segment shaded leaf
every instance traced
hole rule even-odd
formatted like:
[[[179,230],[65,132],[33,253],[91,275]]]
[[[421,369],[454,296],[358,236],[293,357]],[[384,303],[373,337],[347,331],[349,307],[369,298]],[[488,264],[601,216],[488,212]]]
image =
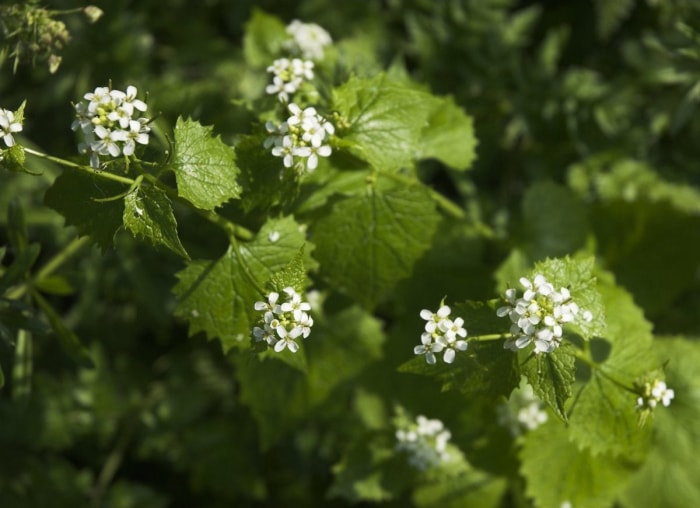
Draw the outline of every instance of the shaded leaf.
[[[178,237],[176,221],[173,212],[171,203],[165,192],[149,184],[143,184],[125,196],[124,203],[124,224],[135,236],[145,238],[155,245],[163,245],[179,255],[189,259],[189,257]]]
[[[370,189],[366,194],[352,196],[336,203],[330,213],[318,220],[313,230],[313,239],[316,246],[316,258],[320,261],[323,275],[340,291],[354,298],[367,308],[371,308],[401,279],[410,274],[416,261],[429,246],[439,218],[434,203],[425,189],[417,186],[406,186],[386,190]]]

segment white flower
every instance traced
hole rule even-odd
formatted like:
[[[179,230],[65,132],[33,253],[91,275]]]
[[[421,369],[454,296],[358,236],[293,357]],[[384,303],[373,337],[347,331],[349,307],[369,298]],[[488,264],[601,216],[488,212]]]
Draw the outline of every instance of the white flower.
[[[421,344],[414,347],[414,355],[425,355],[426,362],[432,365],[436,363],[436,359],[434,353],[438,353],[442,351],[445,346],[441,343],[436,341],[434,342],[431,333],[426,332],[421,335]]]
[[[311,23],[304,23],[298,20],[293,20],[286,28],[287,32],[292,36],[292,40],[286,45],[293,50],[297,49],[304,58],[318,60],[322,59],[324,54],[324,48],[332,43],[331,35],[324,29],[318,25]]]
[[[423,471],[427,469],[437,467],[450,460],[451,456],[447,449],[451,434],[449,430],[445,429],[443,424],[440,420],[427,418],[420,414],[416,420],[396,430],[395,435],[397,441],[396,450],[408,453],[408,462],[417,469]]]
[[[290,168],[294,167],[299,173],[304,171],[311,172],[318,166],[319,157],[329,157],[332,153],[331,145],[323,143],[325,139],[333,134],[335,130],[332,124],[319,115],[314,107],[308,107],[303,109],[295,103],[291,103],[286,106],[291,114],[285,122],[278,126],[271,122],[266,122],[265,129],[272,135],[265,139],[263,146],[267,149],[271,148],[271,152],[273,156],[282,158],[284,167]]]
[[[304,82],[312,80],[314,76],[313,70],[314,64],[312,61],[295,58],[291,60],[284,58],[274,60],[273,64],[267,67],[267,71],[273,75],[271,84],[267,85],[266,89],[266,93],[270,95],[277,95],[280,102],[288,102],[290,95],[294,94],[301,86]]]
[[[548,415],[544,409],[544,405],[540,400],[535,397],[532,386],[523,380],[518,388],[513,391],[508,401],[498,405],[496,409],[499,425],[506,427],[514,438],[521,435],[523,431],[530,431],[535,429],[547,421]]]
[[[642,393],[637,399],[637,408],[641,410],[646,409],[652,409],[656,407],[660,401],[664,407],[668,407],[675,395],[674,389],[669,389],[664,381],[656,379],[651,383],[645,383],[642,389]]]
[[[137,88],[130,85],[125,92],[107,87],[97,87],[93,92],[84,94],[84,101],[74,105],[76,117],[71,126],[73,130],[81,129],[84,139],[83,143],[79,143],[79,152],[90,154],[90,165],[95,168],[99,167],[99,156],[106,156],[117,157],[121,155],[128,157],[133,157],[137,144],[147,145],[149,141],[149,119],[138,116],[147,110],[147,106],[145,102],[136,98]]]
[[[551,353],[560,345],[563,335],[563,325],[575,321],[580,310],[578,306],[571,298],[571,294],[567,288],[562,288],[558,291],[546,279],[543,275],[539,274],[532,280],[524,277],[519,280],[521,284],[525,289],[521,298],[516,298],[517,294],[515,289],[509,288],[504,295],[505,305],[497,309],[496,313],[500,317],[508,316],[511,321],[511,337],[505,341],[504,347],[516,351],[527,347],[533,343],[535,353]],[[593,318],[589,311],[583,311],[583,320],[589,321]]]
[[[458,337],[464,338],[468,335],[466,330],[463,326],[464,322],[462,318],[450,319],[451,309],[448,305],[443,305],[434,313],[427,309],[421,310],[420,317],[426,321],[424,332],[421,336],[422,344],[414,347],[414,355],[425,355],[427,364],[435,364],[435,354],[444,351],[443,358],[444,363],[453,363],[457,352],[467,350],[468,344],[465,340],[458,339]]]
[[[259,301],[254,303],[254,310],[264,313],[260,325],[254,327],[252,333],[255,341],[265,341],[268,345],[272,346],[277,353],[287,349],[293,353],[298,351],[299,345],[295,342],[298,337],[307,338],[310,334],[313,320],[308,313],[311,309],[311,305],[301,299],[301,295],[292,288],[288,287],[283,290],[282,294],[275,292],[270,292],[267,297],[267,301]],[[279,304],[281,295],[285,296],[285,301]]]
[[[0,137],[2,137],[5,144],[8,148],[13,146],[15,143],[13,133],[20,132],[23,128],[21,123],[15,120],[14,114],[12,111],[5,109],[0,109]]]

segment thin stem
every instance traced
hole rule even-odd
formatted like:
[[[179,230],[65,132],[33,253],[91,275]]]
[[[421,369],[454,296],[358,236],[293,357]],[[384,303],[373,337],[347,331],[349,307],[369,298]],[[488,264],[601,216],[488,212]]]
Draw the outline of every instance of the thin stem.
[[[19,299],[26,293],[29,287],[33,286],[35,282],[44,279],[52,274],[69,259],[90,242],[89,237],[81,237],[74,239],[45,264],[41,269],[39,269],[31,280],[24,283],[16,288],[7,295],[9,299]]]
[[[508,334],[502,333],[498,334],[490,334],[471,336],[470,340],[482,342],[483,341],[488,341],[504,339],[508,337]]]
[[[87,172],[98,177],[111,180],[128,185],[134,185],[134,180],[130,178],[112,174],[113,173],[97,171],[93,168],[55,157],[34,150],[30,148],[24,147],[25,152],[40,158],[45,159],[60,165]]]

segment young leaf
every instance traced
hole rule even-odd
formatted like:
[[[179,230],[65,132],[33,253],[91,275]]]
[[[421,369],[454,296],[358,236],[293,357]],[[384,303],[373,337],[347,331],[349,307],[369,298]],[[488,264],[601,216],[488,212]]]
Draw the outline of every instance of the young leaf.
[[[112,246],[114,234],[122,224],[124,207],[123,201],[119,199],[99,202],[94,200],[114,197],[122,193],[126,190],[123,184],[104,179],[83,171],[66,168],[56,179],[45,195],[45,204],[64,216],[66,225],[75,225],[81,235],[87,235],[104,250]]]
[[[235,153],[232,148],[223,143],[219,136],[212,136],[212,127],[202,125],[195,121],[180,117],[177,121],[175,131],[175,147],[172,165],[176,178],[179,195],[198,207],[207,210],[212,210],[230,199],[239,197],[241,188],[237,181],[239,170],[235,163]]]
[[[188,321],[190,336],[203,331],[209,339],[220,338],[224,351],[234,347],[247,348],[254,323],[259,317],[253,306],[256,301],[264,299],[263,287],[276,271],[283,270],[297,255],[305,243],[304,234],[299,231],[299,225],[290,218],[268,221],[251,242],[230,248],[222,257],[215,261],[197,260],[190,262],[186,268],[177,274],[179,281],[173,290],[180,300],[174,314]],[[271,241],[271,233],[275,233],[276,242]],[[312,263],[305,259],[307,266]]]
[[[355,195],[336,203],[331,212],[317,222],[313,230],[313,238],[316,245],[316,257],[321,263],[323,274],[336,288],[358,300],[364,307],[371,308],[401,279],[409,275],[416,261],[428,247],[439,220],[434,203],[424,188],[416,186],[406,186],[385,190],[373,188],[363,195]]]
[[[178,238],[176,221],[173,212],[171,203],[165,192],[147,183],[143,183],[138,188],[126,195],[124,202],[124,224],[135,236],[145,238],[155,245],[161,244],[183,257],[190,258]]]
[[[522,463],[520,472],[526,480],[526,494],[535,501],[535,506],[550,507],[562,507],[567,501],[572,507],[595,508],[611,506],[617,494],[624,486],[633,471],[624,460],[601,455],[593,456],[587,450],[580,451],[575,444],[569,442],[567,428],[560,421],[552,420],[525,435],[524,444],[519,454]]]
[[[572,385],[575,379],[575,365],[574,346],[568,342],[564,342],[551,353],[535,354],[530,352],[521,364],[521,372],[532,386],[536,396],[551,407],[562,420],[567,421],[566,404],[572,393]],[[520,350],[521,356],[528,354]]]

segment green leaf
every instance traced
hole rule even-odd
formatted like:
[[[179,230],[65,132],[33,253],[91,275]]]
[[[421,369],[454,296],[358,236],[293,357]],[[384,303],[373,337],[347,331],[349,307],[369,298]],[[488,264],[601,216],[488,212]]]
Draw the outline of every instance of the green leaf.
[[[413,496],[414,506],[427,508],[436,507],[446,508],[483,507],[499,507],[508,485],[505,478],[499,478],[478,470],[468,467],[467,470],[455,475],[448,475],[438,478],[433,481],[420,484],[415,490]]]
[[[267,448],[285,437],[288,432],[294,430],[302,418],[308,416],[308,412],[329,398],[334,389],[343,382],[351,379],[370,363],[380,357],[383,338],[381,322],[360,308],[353,307],[329,316],[315,314],[313,328],[308,338],[304,340],[299,352],[288,354],[296,356],[303,351],[307,354],[308,373],[303,373],[299,368],[281,363],[276,353],[270,352],[255,358],[245,355],[238,355],[234,357],[237,368],[236,374],[241,384],[241,398],[250,408],[257,421],[263,448]]]
[[[4,293],[8,288],[29,278],[30,271],[37,259],[41,250],[39,244],[30,244],[23,250],[16,253],[12,265],[9,266],[0,277],[0,293]]]
[[[428,124],[421,133],[421,143],[418,158],[436,158],[453,169],[462,170],[468,169],[472,164],[476,156],[475,150],[477,142],[474,132],[472,118],[465,113],[450,97],[439,100],[434,100],[435,105],[428,118]]]
[[[575,379],[575,355],[574,346],[567,342],[563,342],[560,346],[551,353],[536,355],[532,353],[528,354],[523,350],[519,350],[519,358],[527,354],[521,365],[521,372],[532,386],[536,396],[551,407],[554,411],[563,421],[567,421],[566,404],[572,393],[572,385]]]
[[[549,259],[535,264],[532,274],[542,273],[556,289],[567,287],[570,291],[572,300],[576,302],[580,309],[577,319],[568,326],[586,340],[596,337],[604,336],[606,329],[606,315],[593,271],[595,267],[595,259],[591,257],[579,258],[571,258],[567,257],[559,259]],[[593,318],[589,321],[584,320],[582,316],[584,311],[589,311]]]
[[[354,442],[349,446],[339,461],[332,468],[335,478],[328,492],[328,497],[335,498],[341,498],[352,503],[357,503],[362,501],[377,502],[387,501],[393,498],[400,492],[409,487],[413,474],[405,460],[394,451],[394,442],[388,442],[385,436],[377,435]]]
[[[666,361],[666,384],[676,393],[669,407],[657,407],[647,425],[653,425],[654,437],[652,450],[644,465],[627,486],[621,498],[626,507],[649,506],[662,506],[675,507],[696,506],[700,500],[700,465],[697,459],[697,451],[700,447],[700,370],[700,342],[695,338],[691,339],[676,337],[657,339],[654,344],[654,348],[661,359]]]
[[[588,229],[584,207],[571,190],[552,182],[545,181],[536,183],[528,188],[523,201],[523,215],[525,236],[528,240],[527,249],[532,259],[536,260],[548,257],[559,257],[573,253],[584,247],[586,241]]]
[[[306,341],[306,347],[309,359],[309,368],[307,380],[310,390],[309,398],[311,402],[317,404],[328,398],[334,388],[344,381],[351,379],[373,362],[382,358],[382,346],[385,340],[382,322],[359,307],[354,306],[329,316],[317,316],[310,336]]]
[[[253,306],[255,302],[266,298],[261,292],[264,285],[276,271],[285,269],[298,254],[305,242],[304,234],[299,231],[299,225],[291,218],[269,220],[251,242],[231,247],[222,257],[215,261],[197,260],[190,262],[186,268],[177,274],[179,281],[173,290],[179,299],[175,314],[189,322],[189,335],[204,332],[210,340],[220,338],[225,352],[233,347],[246,348],[254,324],[259,317]],[[276,241],[272,242],[269,235],[275,231],[279,236]],[[314,266],[308,258],[305,266]]]
[[[603,455],[593,456],[587,451],[580,451],[575,444],[569,442],[567,427],[557,420],[550,420],[545,424],[526,434],[519,456],[521,463],[520,471],[526,481],[526,494],[534,500],[534,505],[544,507],[559,507],[568,501],[572,507],[593,508],[605,508],[612,505],[616,495],[624,486],[632,471],[623,459],[617,459]],[[642,506],[653,506],[643,502]]]
[[[354,298],[364,306],[372,309],[398,281],[410,274],[416,261],[428,247],[439,220],[434,203],[425,189],[417,186],[405,186],[386,190],[371,187],[365,194],[352,196],[336,203],[330,213],[320,219],[313,228],[313,238],[316,245],[316,258],[320,261],[323,275],[335,288]]]
[[[245,58],[248,64],[259,67],[265,67],[272,64],[274,60],[281,57],[281,52],[285,41],[290,38],[286,31],[286,27],[279,18],[268,14],[257,8],[253,8],[251,19],[246,23],[243,41],[243,46]]]
[[[631,291],[637,303],[652,316],[670,308],[680,296],[692,286],[694,280],[687,275],[700,268],[700,258],[696,255],[700,242],[697,232],[700,227],[700,192],[693,187],[664,181],[653,169],[642,163],[626,159],[619,160],[609,155],[602,155],[575,166],[570,173],[570,185],[590,203],[590,221],[596,237],[598,251],[604,258],[606,266],[614,272],[620,284]],[[668,245],[678,245],[678,238],[683,238],[683,248],[673,249],[671,260]]]
[[[307,285],[308,280],[304,263],[304,251],[303,247],[291,261],[288,265],[281,270],[274,273],[267,284],[268,288],[272,291],[279,292],[290,286],[298,292],[303,292]]]
[[[122,226],[124,206],[122,199],[99,202],[94,200],[109,198],[122,194],[126,190],[124,184],[111,181],[83,171],[66,168],[56,179],[45,195],[45,204],[60,213],[64,218],[67,226],[75,225],[81,235],[88,235],[98,245],[103,249],[111,248],[116,231]]]
[[[419,144],[422,131],[429,126],[428,119],[435,106],[434,97],[426,93],[398,82],[393,81],[384,74],[380,74],[372,78],[367,79],[352,77],[345,84],[333,90],[333,108],[338,111],[345,125],[340,128],[338,134],[351,152],[364,160],[377,169],[391,171],[411,165],[420,150]]]
[[[173,212],[171,203],[165,192],[145,182],[133,191],[127,194],[124,200],[125,205],[123,218],[124,224],[135,236],[145,238],[155,245],[163,245],[183,257],[190,258],[178,238],[176,221]]]
[[[39,293],[33,290],[32,297],[47,318],[63,349],[80,365],[87,367],[93,367],[93,362],[91,356],[76,334],[67,328],[61,317],[44,297]]]
[[[172,165],[176,178],[179,195],[199,208],[211,210],[229,200],[240,196],[241,188],[237,180],[239,170],[235,163],[235,153],[232,148],[223,143],[219,136],[212,136],[212,126],[201,126],[198,122],[180,117],[177,121],[175,131],[175,147]]]
[[[600,38],[606,41],[615,32],[630,14],[636,4],[636,0],[616,0],[612,1],[606,0],[594,0],[594,4],[596,13],[596,29]]]
[[[580,446],[588,449],[593,454],[621,455],[638,460],[646,453],[651,426],[640,427],[635,395],[620,385],[632,386],[636,379],[644,374],[661,367],[651,349],[652,342],[651,325],[646,321],[642,312],[634,303],[629,293],[615,285],[611,279],[600,287],[608,317],[608,328],[605,338],[611,345],[611,351],[604,363],[592,371],[591,378],[581,391],[574,406],[570,420],[571,439]]]
[[[495,300],[487,303],[470,301],[454,305],[453,316],[464,318],[468,336],[468,348],[466,352],[458,352],[452,364],[446,364],[440,360],[434,365],[427,364],[423,356],[416,356],[399,367],[399,372],[410,373],[432,377],[440,382],[443,391],[451,389],[458,390],[468,396],[477,395],[495,399],[501,395],[507,397],[520,381],[517,366],[517,356],[503,349],[504,339],[492,340],[469,340],[484,335],[492,335],[504,327],[507,332],[508,324],[504,324],[502,319],[495,315]]]

